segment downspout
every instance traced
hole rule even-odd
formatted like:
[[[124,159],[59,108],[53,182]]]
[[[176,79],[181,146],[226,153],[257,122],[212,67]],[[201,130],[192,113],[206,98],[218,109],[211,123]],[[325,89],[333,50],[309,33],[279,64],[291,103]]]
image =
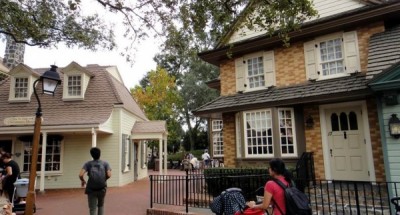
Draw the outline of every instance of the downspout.
[[[46,156],[47,140],[47,132],[42,132],[42,152],[41,163],[40,180],[40,192],[44,192],[44,186],[45,176],[45,172]]]
[[[92,127],[92,147],[96,147],[97,145],[97,134],[94,127]]]

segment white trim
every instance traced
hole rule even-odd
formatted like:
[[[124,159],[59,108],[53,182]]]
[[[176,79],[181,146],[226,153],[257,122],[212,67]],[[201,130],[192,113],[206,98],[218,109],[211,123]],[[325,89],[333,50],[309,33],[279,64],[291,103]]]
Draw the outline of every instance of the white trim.
[[[326,180],[332,180],[331,170],[330,166],[329,151],[327,133],[327,128],[326,126],[327,120],[325,116],[325,110],[328,109],[345,107],[354,106],[359,106],[362,112],[363,126],[363,133],[366,143],[366,157],[368,164],[369,177],[370,181],[375,181],[376,179],[374,164],[373,160],[372,147],[371,143],[370,130],[368,118],[368,113],[366,101],[357,101],[353,102],[348,102],[332,104],[321,105],[319,106],[320,118],[321,129],[322,149],[323,153],[324,161],[325,176]]]
[[[279,143],[280,153],[281,157],[286,158],[294,157],[296,158],[298,157],[297,146],[298,145],[296,135],[296,125],[294,113],[294,108],[278,108],[277,110],[278,118],[277,116],[278,121],[279,135]],[[280,111],[282,110],[284,111],[289,110],[291,113],[292,131],[293,145],[294,149],[293,147],[294,152],[292,154],[286,153],[288,154],[283,154],[282,151],[281,139],[280,126]]]

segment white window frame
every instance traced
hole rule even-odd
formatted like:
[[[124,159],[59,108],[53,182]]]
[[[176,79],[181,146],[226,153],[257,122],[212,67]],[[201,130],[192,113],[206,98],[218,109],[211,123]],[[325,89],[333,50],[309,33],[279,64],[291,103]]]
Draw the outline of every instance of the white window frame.
[[[350,75],[346,73],[345,68],[345,51],[343,41],[343,33],[335,33],[337,34],[333,34],[326,36],[317,38],[316,42],[317,46],[316,53],[318,65],[318,71],[320,72],[319,77],[320,80],[335,78],[340,77],[346,76]],[[343,71],[340,73],[324,75],[323,72],[323,68],[322,68],[324,63],[328,63],[330,61],[322,61],[321,50],[321,43],[330,41],[340,39],[341,41],[341,47],[340,45],[342,55],[341,59],[343,68],[342,67]],[[335,61],[340,61],[340,59],[336,59]]]
[[[82,75],[67,75],[67,91],[68,97],[81,97],[82,93],[82,84],[83,86],[82,79]],[[79,81],[79,85],[75,85],[77,81]],[[71,82],[74,82],[74,84],[69,83]],[[79,91],[79,95],[78,93],[75,93]],[[76,80],[78,79],[79,77],[79,80]],[[72,79],[74,80],[69,80]]]
[[[258,54],[247,55],[245,59],[245,72],[246,82],[247,88],[249,91],[254,90],[264,89],[266,80],[265,73],[264,58],[262,54],[263,53],[256,53]],[[251,76],[249,73],[249,65],[250,67],[249,61],[255,61],[253,60],[257,60],[258,65],[256,65],[256,68],[258,68],[258,72],[260,72],[256,75],[252,74]],[[250,80],[256,78],[260,79],[257,81],[251,82]],[[255,86],[258,82],[259,84],[260,85],[256,86]],[[257,70],[253,71],[254,72],[253,73],[257,71]]]
[[[33,91],[33,81],[31,76],[23,76],[19,75],[17,76],[13,76],[11,79],[10,87],[9,100],[11,102],[29,102]],[[27,83],[26,92],[27,93],[26,97],[16,97],[16,85],[17,79],[27,79]]]
[[[22,157],[22,161],[23,165],[22,166],[21,171],[25,172],[29,172],[30,167],[31,163],[31,157],[30,152],[28,152],[25,148],[27,144],[30,146],[30,150],[32,150],[32,144],[33,140],[29,140],[31,141],[22,141],[22,145],[24,148],[24,152]],[[59,150],[60,150],[59,155],[60,160],[58,164],[58,170],[45,170],[45,174],[49,175],[50,174],[60,174],[62,173],[64,146],[64,141],[62,140],[56,140],[60,143]],[[42,142],[40,142],[38,154],[37,167],[37,172],[41,172],[41,161],[40,157],[42,152],[41,148],[42,146]],[[50,155],[53,159],[55,158],[54,157],[53,150],[49,150],[49,149],[52,145],[49,144],[50,139],[46,139],[49,141],[46,144],[46,157]],[[46,160],[45,169],[48,163],[47,158]],[[27,162],[25,162],[25,157],[27,157]],[[54,159],[50,162],[54,164]]]
[[[212,154],[213,152],[213,157],[223,157],[224,155],[223,133],[222,131],[223,127],[223,121],[221,120],[213,120],[211,121],[212,139],[213,149]]]
[[[258,110],[247,111],[243,112],[244,134],[244,143],[245,157],[252,158],[270,158],[274,157],[274,138],[273,133],[274,135],[273,128],[273,113],[271,109],[260,109]],[[248,130],[247,126],[248,120],[251,125],[256,128],[256,132],[250,137],[248,135]],[[249,137],[256,140],[255,146],[249,145]],[[265,115],[264,119],[260,120],[255,117],[262,116]],[[249,153],[249,147],[252,151],[255,150],[256,154],[252,153]],[[272,147],[272,151],[269,153],[269,147]],[[263,135],[263,131],[265,128],[265,135]],[[262,151],[261,153],[258,153],[258,149]],[[268,131],[270,128],[270,136]],[[261,147],[259,144],[261,140]],[[266,151],[266,153],[262,152]]]
[[[360,62],[360,56],[358,44],[358,36],[357,31],[350,31],[346,32],[339,32],[319,37],[313,40],[304,42],[304,48],[305,66],[306,76],[308,80],[323,80],[335,78],[348,76],[353,73],[360,72],[361,67]],[[341,60],[343,68],[343,72],[341,73],[324,75],[322,70],[321,51],[320,47],[322,42],[324,42],[335,39],[341,39],[341,54],[342,52]]]
[[[63,94],[63,100],[66,101],[70,101],[83,100],[84,98],[84,90],[86,85],[87,85],[86,81],[88,81],[84,78],[86,78],[84,74],[80,72],[66,72],[68,73],[64,74]],[[72,95],[70,94],[70,90],[69,79],[72,77],[77,77],[79,76],[80,78],[80,94],[78,95]]]
[[[131,148],[130,145],[130,141],[131,143],[130,139],[126,138],[124,141],[124,157],[125,158],[124,165],[125,165],[124,168],[123,172],[127,172],[130,171],[130,159],[131,159],[129,155],[131,154],[129,152]]]
[[[297,144],[296,135],[295,124],[294,109],[292,108],[278,108],[278,112],[279,132],[279,144],[282,158],[283,157],[296,157],[297,155]],[[286,152],[288,153],[283,153],[285,152],[284,148],[286,147],[286,148],[290,147],[291,146],[293,147],[293,151],[292,153]],[[292,140],[292,144],[288,144],[290,139]],[[290,113],[288,117],[287,112],[291,112]],[[283,114],[281,113],[283,110]]]
[[[246,91],[247,92],[265,89],[272,86],[276,86],[275,68],[274,51],[272,50],[266,51],[258,52],[246,55],[242,57],[235,59],[235,67],[236,89],[237,92],[242,92]],[[250,79],[253,77],[249,75],[249,60],[254,58],[261,59],[262,70],[262,74],[258,74],[257,76],[262,78],[263,80],[261,84],[257,86],[250,85]]]

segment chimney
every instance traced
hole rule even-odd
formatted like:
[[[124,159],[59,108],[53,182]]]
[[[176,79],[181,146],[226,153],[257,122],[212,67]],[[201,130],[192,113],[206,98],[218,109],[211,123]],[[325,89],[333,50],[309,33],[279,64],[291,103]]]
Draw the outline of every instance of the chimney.
[[[5,53],[3,61],[3,64],[10,70],[19,64],[24,62],[24,58],[25,44],[23,43],[16,43],[11,36],[7,36],[7,39]]]

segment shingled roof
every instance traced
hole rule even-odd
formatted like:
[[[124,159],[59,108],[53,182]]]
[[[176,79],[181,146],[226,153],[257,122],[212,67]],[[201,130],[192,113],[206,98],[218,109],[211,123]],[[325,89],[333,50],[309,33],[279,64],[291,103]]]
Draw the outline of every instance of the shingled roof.
[[[62,92],[64,81],[62,80],[62,84],[57,89],[54,97],[47,95],[39,95],[43,111],[43,119],[42,126],[91,125],[99,125],[107,121],[110,117],[113,109],[115,105],[122,105],[128,111],[137,116],[139,120],[148,120],[143,112],[131,96],[128,90],[122,83],[117,80],[106,70],[107,66],[92,66],[88,67],[84,67],[92,76],[90,80],[86,91],[84,100],[78,101],[62,101]],[[30,102],[12,103],[8,102],[8,98],[10,90],[10,76],[0,84],[0,129],[9,126],[4,124],[4,119],[17,116],[24,117],[34,116],[38,105],[33,94]],[[49,69],[32,69],[37,73],[42,74]],[[58,68],[59,76],[63,79],[61,72],[62,68]]]
[[[384,32],[373,35],[370,39],[368,59],[368,65],[367,70],[368,78],[372,78],[375,75],[380,73],[384,70],[395,64],[400,61],[400,25],[395,26],[395,27],[388,29]]]
[[[253,109],[260,108],[308,103],[315,102],[323,102],[329,100],[348,98],[361,98],[372,93],[366,84],[368,82],[364,73],[359,73],[354,75],[345,77],[320,81],[310,82],[300,85],[285,87],[274,87],[263,90],[227,96],[221,96],[215,100],[207,104],[206,104],[194,111],[195,115],[202,115],[221,112],[241,111],[246,110],[250,107]]]

